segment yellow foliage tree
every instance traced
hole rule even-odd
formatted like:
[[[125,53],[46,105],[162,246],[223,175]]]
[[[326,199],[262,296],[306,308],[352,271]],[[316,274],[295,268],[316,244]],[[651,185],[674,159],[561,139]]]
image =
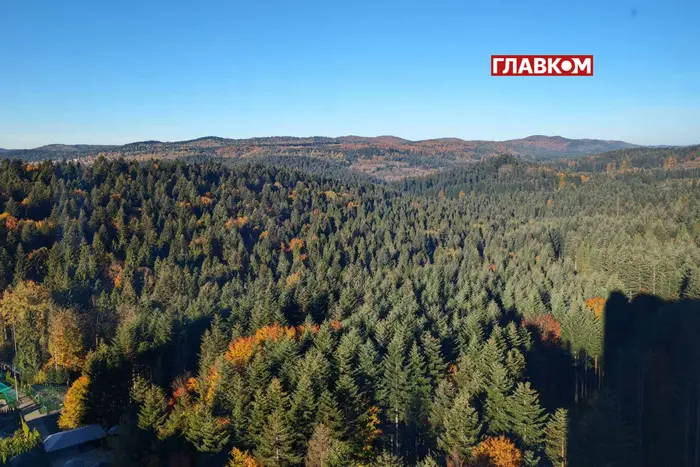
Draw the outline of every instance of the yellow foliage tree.
[[[89,393],[89,378],[86,376],[81,376],[73,383],[67,392],[64,401],[64,405],[59,419],[58,424],[61,429],[74,429],[84,424],[84,419],[87,409],[87,401]]]
[[[251,358],[255,349],[255,343],[252,337],[240,337],[232,341],[225,356],[226,360],[230,362],[240,370]]]
[[[17,351],[14,362],[28,375],[39,371],[44,365],[48,359],[48,350],[46,340],[49,310],[55,306],[47,288],[32,281],[22,281],[11,290],[6,291],[0,301],[0,316],[2,317],[0,330],[10,327],[16,343]],[[0,344],[5,345],[13,343],[0,341]]]
[[[231,458],[228,464],[228,467],[264,467],[256,459],[246,452],[241,451],[237,448],[233,448],[231,454]]]
[[[520,467],[522,464],[522,455],[511,440],[503,436],[496,437],[488,437],[473,449],[472,454],[475,460],[475,465],[482,467]]]
[[[49,325],[48,348],[55,365],[65,367],[71,369],[77,369],[80,365],[82,359],[83,349],[83,339],[78,316],[73,310],[61,308],[53,308],[49,313]]]
[[[605,306],[605,298],[599,296],[586,299],[586,304],[594,313],[598,317],[600,317],[604,310]]]

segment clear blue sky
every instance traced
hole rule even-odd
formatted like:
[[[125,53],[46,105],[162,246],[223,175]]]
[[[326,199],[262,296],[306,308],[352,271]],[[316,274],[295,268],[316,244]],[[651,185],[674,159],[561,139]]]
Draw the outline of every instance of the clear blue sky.
[[[4,1],[0,11],[0,147],[21,148],[53,143],[121,143],[149,139],[172,141],[211,135],[234,137],[282,135],[395,135],[411,139],[453,136],[468,139],[507,139],[539,134],[626,140],[642,144],[700,144],[700,0],[636,1],[599,0],[367,1],[158,1],[154,0],[88,1]],[[595,54],[595,76],[591,78],[490,77],[490,54]]]

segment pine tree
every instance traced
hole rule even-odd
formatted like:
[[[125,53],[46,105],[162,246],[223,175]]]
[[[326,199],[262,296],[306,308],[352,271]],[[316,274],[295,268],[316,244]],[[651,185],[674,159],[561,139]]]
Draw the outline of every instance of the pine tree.
[[[546,441],[545,452],[547,457],[554,467],[566,467],[567,463],[568,423],[568,415],[566,409],[557,409],[548,422],[546,428],[545,443]]]
[[[508,401],[507,396],[513,384],[504,366],[497,362],[491,365],[491,371],[489,381],[486,388],[485,417],[488,427],[488,432],[492,434],[497,434],[510,432],[511,424],[510,415],[508,411]]]
[[[414,342],[409,353],[407,369],[408,389],[408,410],[407,417],[410,430],[410,435],[413,440],[413,454],[417,456],[419,448],[424,442],[424,429],[429,415],[430,407],[431,385],[428,377],[426,376],[425,361],[416,342]]]
[[[441,350],[440,340],[435,338],[429,332],[425,332],[421,339],[422,348],[426,359],[426,370],[432,385],[436,387],[440,380],[444,377],[446,366]]]
[[[359,347],[358,356],[358,369],[360,385],[364,392],[372,394],[377,383],[379,372],[379,368],[377,363],[379,359],[378,353],[372,340],[369,339]]]
[[[222,377],[225,386],[221,398],[221,402],[215,406],[215,410],[227,411],[231,413],[231,428],[234,442],[242,445],[246,443],[246,434],[249,428],[248,421],[250,399],[250,395],[243,378],[239,373],[235,372],[227,373]]]
[[[167,418],[167,403],[164,391],[155,385],[151,385],[143,394],[143,401],[139,410],[138,417],[138,427],[145,431],[152,431],[158,433],[161,428],[164,424]]]
[[[375,461],[372,466],[379,467],[403,467],[403,463],[401,459],[397,456],[389,452],[383,452]]]
[[[24,251],[23,245],[20,243],[17,248],[15,256],[16,256],[16,260],[14,272],[13,277],[13,282],[15,285],[26,279],[29,267],[29,263],[25,254]]]
[[[416,464],[416,467],[439,467],[439,464],[435,461],[433,457],[428,456],[421,460]]]
[[[248,442],[252,445],[256,445],[260,442],[265,426],[269,411],[267,399],[264,390],[259,388],[255,392],[251,406],[250,415],[250,419],[248,431]]]
[[[430,415],[430,424],[434,431],[439,431],[444,429],[444,424],[449,412],[453,406],[453,403],[456,396],[456,390],[450,381],[446,380],[442,380],[437,387],[431,406]]]
[[[327,390],[324,390],[321,395],[318,402],[318,406],[316,414],[316,422],[325,424],[331,430],[334,437],[338,439],[342,439],[346,433],[346,427],[343,422],[343,416],[335,399],[331,392]]]
[[[299,441],[303,443],[311,436],[315,420],[316,402],[310,379],[307,373],[303,373],[299,379],[296,389],[292,396],[290,414],[294,426],[299,435]]]
[[[214,363],[217,357],[225,352],[230,340],[227,334],[223,323],[219,314],[216,314],[209,329],[203,334],[199,362],[199,374],[204,375]]]
[[[403,337],[401,333],[397,333],[389,344],[386,354],[382,362],[382,367],[383,373],[379,393],[379,397],[383,404],[386,412],[389,417],[394,428],[393,441],[394,451],[398,453],[400,443],[399,426],[400,422],[404,420],[407,409],[408,401],[408,381],[405,366],[404,349],[405,349]]]
[[[472,450],[478,441],[482,426],[479,421],[477,411],[472,407],[469,395],[465,393],[459,393],[455,399],[453,406],[446,414],[443,424],[442,431],[438,438],[438,447],[444,451],[451,460],[459,465],[460,462],[465,462],[470,459]]]
[[[509,425],[510,431],[517,435],[525,448],[538,448],[542,442],[545,430],[546,416],[543,409],[539,406],[539,397],[536,391],[531,388],[529,382],[518,383],[513,393],[510,397],[507,404],[507,412],[510,419]]]
[[[187,424],[186,439],[199,451],[205,453],[216,453],[221,452],[229,440],[229,434],[226,426],[222,426],[222,421],[213,416],[210,410],[204,405],[200,404],[195,411],[189,414]]]
[[[286,413],[281,409],[276,409],[268,416],[265,427],[263,431],[255,452],[257,457],[264,465],[281,466],[293,465],[301,460],[294,451],[294,434],[289,424]]]
[[[346,428],[346,434],[351,438],[355,436],[358,429],[357,424],[357,420],[361,413],[361,407],[362,405],[359,394],[359,389],[352,377],[348,374],[342,374],[336,383],[335,394],[335,400],[343,402],[338,406],[342,415],[343,424]]]
[[[248,386],[254,391],[260,388],[264,389],[267,388],[270,381],[270,372],[268,365],[262,352],[256,352],[252,360],[252,363],[246,367]]]

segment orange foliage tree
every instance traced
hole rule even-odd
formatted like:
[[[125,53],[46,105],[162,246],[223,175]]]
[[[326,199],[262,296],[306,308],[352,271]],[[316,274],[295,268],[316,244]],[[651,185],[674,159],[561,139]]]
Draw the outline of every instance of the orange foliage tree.
[[[290,326],[286,327],[277,323],[259,328],[253,336],[245,336],[234,339],[230,344],[225,356],[226,360],[234,365],[237,369],[242,370],[245,365],[249,362],[257,348],[267,342],[273,342],[285,337],[293,339],[298,339],[305,333],[306,329],[303,325],[295,327]],[[313,333],[318,333],[319,326],[313,326],[308,330]],[[332,327],[339,328],[340,322],[335,327],[331,324]]]
[[[588,308],[592,310],[597,317],[600,317],[604,310],[605,304],[605,298],[598,296],[586,299],[586,304]]]
[[[482,467],[520,467],[522,464],[522,454],[516,447],[513,442],[502,435],[497,437],[488,437],[472,450],[472,454],[475,460],[475,465]]]
[[[559,340],[561,336],[561,325],[551,314],[542,314],[534,318],[527,320],[523,320],[522,324],[525,326],[535,326],[539,331],[543,341],[548,341],[555,342]]]
[[[294,238],[290,241],[289,246],[289,251],[294,251],[302,249],[304,246],[304,241],[298,238]]]
[[[225,357],[229,362],[239,369],[243,368],[245,364],[249,361],[253,354],[255,349],[255,342],[253,337],[239,337],[231,342]]]

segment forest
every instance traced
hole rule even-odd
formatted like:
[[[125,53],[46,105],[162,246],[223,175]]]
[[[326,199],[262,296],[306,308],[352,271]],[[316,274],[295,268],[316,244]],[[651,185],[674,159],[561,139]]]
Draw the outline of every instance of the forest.
[[[629,149],[569,162],[537,163],[502,154],[426,176],[387,183],[322,159],[273,157],[248,160],[129,160],[100,157],[88,162],[29,162],[13,158],[0,161],[0,361],[14,365],[26,383],[69,386],[58,423],[63,430],[94,423],[120,427],[112,448],[118,466],[419,466],[482,467],[673,466],[700,467],[700,169],[693,166],[697,149],[690,148],[672,160],[667,150]]]

